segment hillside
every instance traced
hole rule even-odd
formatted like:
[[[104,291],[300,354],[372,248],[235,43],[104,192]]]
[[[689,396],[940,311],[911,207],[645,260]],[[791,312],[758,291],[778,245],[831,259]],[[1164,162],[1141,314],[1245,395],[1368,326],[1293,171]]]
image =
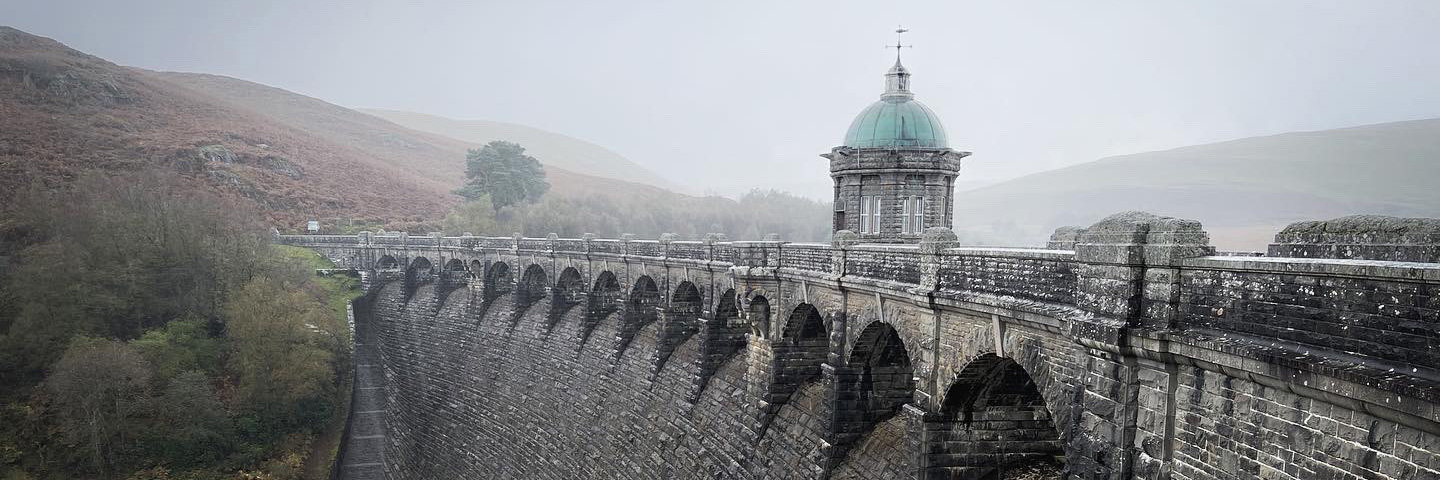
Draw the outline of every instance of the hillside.
[[[1212,243],[1224,249],[1262,249],[1274,233],[1290,222],[1362,213],[1404,216],[1440,216],[1440,191],[1432,185],[1440,175],[1440,118],[1258,137],[1115,157],[1027,176],[983,188],[956,193],[956,228],[965,239],[990,243],[1041,244],[1052,229],[1062,225],[1087,225],[1110,213],[1136,209],[1200,220],[1212,236]]]
[[[526,146],[527,152],[545,164],[587,175],[631,181],[683,192],[687,189],[601,146],[571,137],[518,124],[481,120],[459,120],[413,112],[373,109],[358,110],[408,128],[481,145],[496,140],[507,140]]]
[[[400,227],[439,220],[460,198],[448,193],[463,181],[465,151],[476,144],[408,129],[378,118],[287,91],[222,76],[151,71],[121,66],[67,47],[57,41],[0,26],[0,205],[7,205],[14,192],[33,183],[60,187],[84,172],[150,169],[175,173],[210,188],[249,199],[264,208],[271,221],[281,229],[296,229],[307,219],[347,217]],[[577,174],[549,165],[546,172],[556,195],[608,195],[663,198],[674,194],[655,187]]]

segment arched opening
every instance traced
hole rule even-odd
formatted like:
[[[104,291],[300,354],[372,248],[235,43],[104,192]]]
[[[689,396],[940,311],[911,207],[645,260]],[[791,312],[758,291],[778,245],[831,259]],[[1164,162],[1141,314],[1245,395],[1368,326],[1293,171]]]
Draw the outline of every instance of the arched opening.
[[[584,282],[578,270],[572,267],[567,267],[562,272],[555,286],[556,292],[556,304],[565,308],[578,304],[584,300],[585,296]]]
[[[496,262],[491,264],[486,274],[486,279],[484,283],[484,299],[489,302],[512,291],[513,285],[513,279],[508,264],[504,262]]]
[[[588,298],[585,325],[581,328],[580,339],[582,344],[587,340],[590,333],[601,321],[621,308],[623,304],[623,293],[619,282],[614,274],[609,271],[603,271],[597,276]]]
[[[383,255],[376,261],[376,270],[397,270],[399,267],[399,263],[396,258],[390,255]]]
[[[763,296],[757,295],[750,300],[747,315],[750,324],[751,334],[768,339],[770,336],[771,308],[767,298]]]
[[[727,359],[745,347],[749,330],[748,322],[739,315],[735,289],[728,289],[719,297],[713,318],[703,321],[701,341],[700,345],[702,354],[700,365],[699,382],[691,396],[692,400],[697,399],[710,379]]]
[[[659,316],[658,308],[662,303],[663,298],[655,282],[648,276],[641,275],[636,281],[631,290],[629,298],[626,303],[625,318],[617,340],[616,353],[617,357],[623,353],[634,336],[640,329],[656,320]]]
[[[1011,359],[986,354],[974,359],[963,368],[945,394],[940,415],[927,429],[930,433],[929,461],[931,477],[946,478],[1007,478],[1007,473],[1021,467],[1059,472],[1063,464],[1063,452],[1053,419],[1035,382],[1020,364]]]
[[[740,316],[737,304],[736,291],[728,288],[719,298],[714,316],[708,323],[711,327],[706,338],[708,344],[705,350],[708,354],[719,354],[723,357],[727,357],[743,348],[747,342],[746,335],[749,331],[748,321]],[[768,305],[764,308],[768,311]]]
[[[573,267],[566,267],[561,273],[554,287],[546,328],[547,333],[575,306],[584,300],[585,296],[584,282],[578,270]]]
[[[483,264],[478,260],[472,260],[469,265],[468,271],[470,276],[474,279],[479,279],[482,277],[484,270]]]
[[[828,333],[821,315],[813,305],[802,303],[793,310],[786,321],[781,339],[772,346],[774,353],[774,362],[772,366],[772,380],[766,400],[770,404],[777,407],[787,402],[792,394],[803,384],[818,377],[821,365],[825,362],[828,356]]]
[[[682,281],[676,288],[665,311],[664,323],[658,348],[655,369],[656,373],[660,370],[676,348],[692,335],[699,331],[704,308],[704,301],[698,289],[692,282]]]
[[[549,284],[548,278],[546,273],[540,265],[536,264],[531,264],[525,270],[523,274],[517,290],[519,303],[523,306],[528,306],[543,298],[548,294]]]
[[[405,296],[407,300],[412,297],[419,287],[433,279],[433,263],[424,257],[415,257],[406,269],[405,282]]]
[[[459,259],[450,259],[446,264],[443,271],[450,272],[461,272],[465,271],[465,265],[463,261]]]
[[[893,326],[882,322],[871,322],[857,337],[845,369],[837,373],[838,389],[842,392],[837,403],[837,443],[848,444],[872,429],[879,423],[895,415],[903,405],[912,401],[915,388],[914,373],[906,346]]]

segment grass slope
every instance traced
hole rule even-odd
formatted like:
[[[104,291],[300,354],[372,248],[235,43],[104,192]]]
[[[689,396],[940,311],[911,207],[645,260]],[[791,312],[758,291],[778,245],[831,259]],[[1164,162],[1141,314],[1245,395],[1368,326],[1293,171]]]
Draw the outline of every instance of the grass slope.
[[[1440,190],[1431,185],[1440,175],[1440,118],[1258,137],[1110,158],[1027,176],[983,188],[956,193],[956,228],[967,240],[993,243],[1040,244],[1057,225],[1087,225],[1109,214],[1126,210],[1140,210],[1200,220],[1211,234],[1213,244],[1226,249],[1262,249],[1274,233],[1289,222],[1364,213],[1404,216],[1440,216]]]

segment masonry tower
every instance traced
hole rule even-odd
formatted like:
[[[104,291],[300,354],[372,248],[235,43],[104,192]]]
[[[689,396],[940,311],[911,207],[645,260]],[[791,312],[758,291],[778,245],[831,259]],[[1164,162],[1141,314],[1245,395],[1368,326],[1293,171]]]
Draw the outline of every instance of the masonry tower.
[[[834,181],[834,230],[848,230],[858,233],[862,242],[889,243],[917,243],[926,227],[952,227],[954,180],[960,168],[961,159],[971,153],[949,149],[945,131],[937,115],[914,98],[910,88],[910,73],[901,63],[899,53],[901,46],[897,41],[897,61],[886,74],[886,89],[880,99],[863,110],[852,122],[842,145],[821,156],[830,160],[831,175]]]

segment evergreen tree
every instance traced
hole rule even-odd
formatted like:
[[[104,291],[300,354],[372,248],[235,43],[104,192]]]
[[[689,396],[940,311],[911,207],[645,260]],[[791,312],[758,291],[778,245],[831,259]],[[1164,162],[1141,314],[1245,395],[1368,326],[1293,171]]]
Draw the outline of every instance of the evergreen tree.
[[[469,150],[467,157],[467,184],[454,192],[472,201],[488,194],[495,210],[525,202],[533,202],[546,192],[549,186],[539,161],[525,154],[525,149],[518,144],[504,141],[493,141],[482,148]]]

